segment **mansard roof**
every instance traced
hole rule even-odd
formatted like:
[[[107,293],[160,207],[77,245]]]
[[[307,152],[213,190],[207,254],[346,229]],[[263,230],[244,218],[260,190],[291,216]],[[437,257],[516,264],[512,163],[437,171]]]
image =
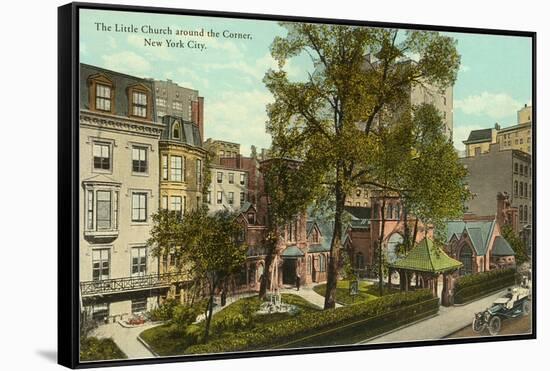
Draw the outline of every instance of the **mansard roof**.
[[[114,90],[114,114],[120,116],[128,117],[130,112],[128,92],[128,88],[138,86],[145,88],[151,93],[150,100],[153,103],[153,82],[151,80],[130,75],[87,64],[80,63],[80,108],[90,110],[89,91],[88,86],[90,79],[96,79],[110,82]],[[152,113],[151,117],[156,117],[155,104],[151,104]]]

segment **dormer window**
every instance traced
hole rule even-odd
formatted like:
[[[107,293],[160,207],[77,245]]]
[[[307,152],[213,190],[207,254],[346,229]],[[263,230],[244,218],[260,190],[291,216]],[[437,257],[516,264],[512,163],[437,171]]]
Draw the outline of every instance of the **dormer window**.
[[[112,80],[106,75],[102,73],[99,73],[88,77],[89,95],[89,109],[103,112],[114,113],[114,86]]]
[[[132,94],[132,114],[135,116],[146,118],[147,116],[147,96],[146,94],[142,92],[138,92],[134,91]]]
[[[111,87],[106,85],[100,84],[96,84],[96,104],[95,106],[97,110],[105,111],[110,112],[111,110],[111,95],[112,91]]]
[[[128,87],[129,109],[129,116],[134,117],[145,119],[150,119],[152,111],[151,108],[150,91],[146,85],[140,84],[136,84]]]
[[[247,219],[249,224],[255,224],[255,213],[251,212],[247,214]]]
[[[173,139],[181,139],[181,126],[179,122],[175,122],[173,126],[172,135]]]

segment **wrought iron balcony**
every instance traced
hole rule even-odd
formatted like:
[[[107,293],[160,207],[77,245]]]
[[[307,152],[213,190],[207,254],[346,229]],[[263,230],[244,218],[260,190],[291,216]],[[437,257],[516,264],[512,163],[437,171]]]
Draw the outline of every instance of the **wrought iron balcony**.
[[[89,281],[84,281],[80,283],[81,296],[88,296],[108,294],[159,288],[168,287],[174,283],[179,282],[184,282],[188,280],[188,276],[184,273],[180,272],[171,272],[173,273],[154,274],[142,276],[117,278],[103,280]]]

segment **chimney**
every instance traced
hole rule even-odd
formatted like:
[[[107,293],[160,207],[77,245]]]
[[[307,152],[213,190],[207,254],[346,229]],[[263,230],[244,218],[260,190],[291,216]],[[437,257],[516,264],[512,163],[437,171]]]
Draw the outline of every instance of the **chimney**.
[[[204,117],[203,111],[204,107],[204,97],[198,97],[198,101],[192,101],[191,104],[191,121],[197,125],[199,129],[201,140],[202,141],[204,137],[204,121],[203,123]]]

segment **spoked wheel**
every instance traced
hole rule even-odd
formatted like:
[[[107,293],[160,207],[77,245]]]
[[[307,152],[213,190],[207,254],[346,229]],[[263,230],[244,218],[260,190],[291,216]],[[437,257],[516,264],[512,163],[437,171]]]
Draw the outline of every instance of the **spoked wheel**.
[[[522,309],[523,315],[528,315],[530,313],[531,309],[531,305],[530,301],[526,300],[527,301],[524,301],[522,305]]]
[[[480,319],[474,318],[473,322],[472,323],[472,330],[476,333],[480,333],[485,330],[486,326],[486,325],[482,319]]]
[[[493,316],[489,322],[489,327],[488,325],[489,333],[494,336],[497,335],[498,335],[501,329],[501,321],[500,317],[496,316]]]

